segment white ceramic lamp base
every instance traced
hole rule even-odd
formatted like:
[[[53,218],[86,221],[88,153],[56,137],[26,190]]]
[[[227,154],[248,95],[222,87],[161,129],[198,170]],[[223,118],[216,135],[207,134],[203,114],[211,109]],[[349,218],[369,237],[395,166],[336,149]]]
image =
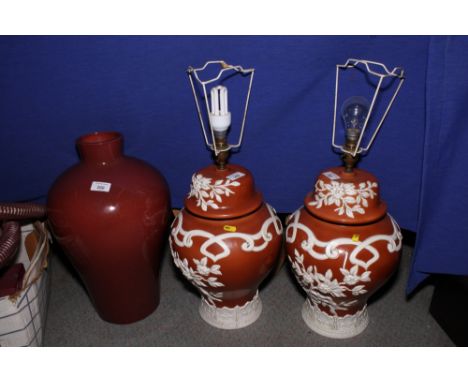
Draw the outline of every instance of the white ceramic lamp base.
[[[259,317],[262,311],[262,303],[258,291],[253,299],[242,306],[237,306],[233,308],[226,308],[228,307],[219,308],[210,304],[204,299],[202,298],[199,310],[201,316],[208,324],[221,329],[239,329],[247,326],[255,322]]]
[[[366,305],[363,309],[352,315],[348,315],[344,317],[331,316],[323,312],[311,303],[309,299],[306,299],[302,309],[302,316],[306,324],[315,332],[325,337],[341,339],[353,337],[363,332],[367,326],[369,321],[367,309]]]

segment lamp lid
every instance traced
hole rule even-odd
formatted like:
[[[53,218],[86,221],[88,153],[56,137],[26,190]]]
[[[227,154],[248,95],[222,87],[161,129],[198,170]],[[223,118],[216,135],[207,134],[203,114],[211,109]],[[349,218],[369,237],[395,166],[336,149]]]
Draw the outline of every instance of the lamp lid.
[[[213,165],[208,166],[193,174],[192,181],[189,193],[185,200],[185,207],[192,213],[199,216],[215,219],[222,219],[239,217],[250,213],[259,208],[263,201],[262,194],[256,190],[253,177],[249,170],[241,166],[233,164],[227,164],[224,169],[220,169]]]
[[[304,201],[305,206],[310,213],[321,219],[335,223],[352,225],[369,223],[380,219],[387,213],[387,206],[380,198],[379,185],[376,177],[367,171],[355,168],[350,172],[345,172],[345,167],[333,167],[320,173],[315,184],[315,189],[307,194]]]

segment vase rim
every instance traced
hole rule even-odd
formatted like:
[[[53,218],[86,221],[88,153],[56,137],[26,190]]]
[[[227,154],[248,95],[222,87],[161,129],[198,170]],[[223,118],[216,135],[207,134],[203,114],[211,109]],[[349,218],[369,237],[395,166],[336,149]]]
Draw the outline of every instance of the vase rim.
[[[78,138],[76,142],[79,145],[92,145],[107,144],[114,141],[121,140],[122,138],[122,134],[118,132],[114,131],[97,131],[87,134],[83,135]]]

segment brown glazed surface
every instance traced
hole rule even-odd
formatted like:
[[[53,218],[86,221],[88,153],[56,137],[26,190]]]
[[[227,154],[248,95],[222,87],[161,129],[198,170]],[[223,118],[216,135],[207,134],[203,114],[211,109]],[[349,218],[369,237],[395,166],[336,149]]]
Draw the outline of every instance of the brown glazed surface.
[[[398,226],[386,212],[386,204],[380,200],[378,183],[373,174],[355,168],[352,173],[345,173],[343,167],[336,167],[323,171],[317,179],[315,189],[305,197],[305,205],[289,217],[286,232],[286,250],[296,276],[310,298],[320,310],[330,315],[342,316],[351,315],[364,308],[368,298],[387,281],[396,268],[399,261],[401,244],[401,234]]]
[[[55,237],[80,275],[99,315],[106,321],[121,324],[131,323],[144,318],[155,310],[159,303],[159,265],[166,233],[170,208],[170,198],[167,183],[159,171],[143,161],[122,155],[123,137],[117,132],[100,132],[81,137],[77,141],[81,162],[68,169],[55,182],[48,194],[48,207],[49,221]],[[111,183],[110,190],[103,192],[89,190],[95,181]]]
[[[338,297],[327,293],[323,294],[330,297],[338,304],[348,301],[357,301],[344,310],[336,310],[336,316],[351,315],[362,309],[370,296],[384,284],[394,272],[399,262],[400,252],[390,253],[387,248],[388,243],[384,241],[378,241],[372,244],[379,254],[379,259],[365,270],[370,272],[370,282],[358,282],[346,286],[350,289],[362,284],[367,292],[354,297],[351,291],[343,291],[344,297]],[[345,238],[352,239],[353,237],[361,242],[377,234],[392,235],[393,231],[393,226],[388,215],[376,222],[366,225],[344,225],[330,223],[315,217],[304,208],[300,208],[299,222],[311,228],[317,239],[323,242],[329,242],[336,239]],[[346,251],[350,254],[356,247],[352,245],[338,245],[340,252],[336,259],[316,260],[302,249],[302,243],[308,238],[304,231],[298,230],[296,238],[293,243],[286,243],[287,255],[293,262],[296,252],[304,255],[304,268],[315,267],[320,274],[325,275],[328,269],[332,271],[331,280],[344,281],[344,276],[340,270],[343,266]],[[364,249],[358,257],[359,260],[367,261],[372,258],[372,254]],[[333,315],[328,306],[319,304],[320,309],[328,314]],[[317,252],[324,253],[324,248],[314,247]],[[288,227],[286,233],[288,235],[290,227]],[[361,275],[364,269],[360,268]]]
[[[217,307],[229,307],[242,306],[253,298],[260,284],[274,267],[281,244],[281,235],[276,234],[274,227],[270,226],[268,231],[273,237],[264,250],[257,252],[247,252],[240,247],[245,241],[239,238],[224,239],[224,241],[229,249],[230,255],[215,262],[208,257],[206,266],[210,267],[216,264],[220,266],[221,275],[213,275],[225,286],[215,287],[208,286],[203,288],[210,293],[222,293],[221,301],[213,301]],[[183,229],[187,231],[196,230],[202,230],[215,235],[221,235],[226,234],[225,226],[236,227],[236,232],[251,234],[259,232],[263,223],[270,215],[265,204],[252,214],[239,218],[218,220],[211,220],[198,217],[183,209],[180,213],[183,217]],[[180,258],[187,260],[190,267],[197,269],[194,259],[200,260],[204,257],[200,250],[201,245],[207,240],[203,237],[194,237],[192,248],[178,246],[171,237],[171,248],[179,253]],[[222,249],[219,245],[215,244],[206,249],[216,255],[221,253]],[[173,227],[178,224],[175,220]]]
[[[195,185],[197,193],[190,193],[185,202],[186,208],[182,209],[172,225],[170,243],[175,262],[186,278],[198,287],[204,298],[217,307],[230,307],[241,306],[253,299],[260,284],[274,267],[280,250],[282,238],[280,221],[271,207],[262,202],[261,194],[256,191],[252,176],[248,170],[240,166],[229,164],[225,170],[217,170],[215,166],[209,166],[197,172],[194,176],[201,175],[206,179],[204,184]],[[216,199],[215,190],[209,186],[216,184],[227,185],[234,193],[218,194],[220,198]],[[229,182],[227,177],[235,173],[243,173],[241,177]],[[207,281],[209,277],[215,278],[213,286]],[[250,248],[247,243],[246,238],[253,238]],[[206,204],[209,200],[213,200],[216,206]],[[202,277],[201,284],[194,279]],[[212,240],[206,248],[201,246]],[[196,203],[202,197],[204,202]],[[201,206],[205,203],[206,211]],[[195,186],[192,181],[192,191]],[[209,268],[215,272],[208,272]],[[216,297],[210,300],[209,296]],[[200,193],[206,190],[206,194]]]

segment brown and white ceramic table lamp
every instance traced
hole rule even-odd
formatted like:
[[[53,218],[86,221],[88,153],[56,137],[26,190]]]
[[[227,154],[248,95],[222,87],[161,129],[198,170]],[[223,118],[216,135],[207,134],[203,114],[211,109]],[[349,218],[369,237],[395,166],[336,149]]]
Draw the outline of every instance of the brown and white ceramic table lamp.
[[[349,59],[344,65],[337,65],[332,147],[342,153],[343,166],[330,168],[320,173],[316,181],[314,190],[305,197],[304,205],[289,217],[286,232],[286,245],[288,257],[298,281],[308,296],[302,308],[303,319],[310,328],[321,335],[334,338],[346,338],[355,336],[362,332],[368,324],[367,299],[387,281],[398,266],[402,241],[402,236],[398,225],[388,213],[386,204],[380,197],[378,180],[370,173],[355,167],[360,156],[369,150],[403,83],[403,71],[400,67],[389,71],[383,64],[364,60]],[[336,131],[340,72],[354,70],[361,74],[374,91],[370,103],[362,96],[348,98],[342,104],[341,113],[345,130],[344,144],[337,144]],[[383,106],[380,120],[370,124],[372,113],[384,86],[386,92],[392,90],[387,106]]]
[[[273,208],[264,202],[261,193],[257,192],[252,174],[244,167],[226,162],[231,149],[241,147],[254,70],[226,64],[222,61],[209,61],[200,69],[189,68],[188,72],[206,144],[214,152],[214,163],[193,173],[190,191],[185,200],[185,205],[173,222],[170,238],[170,247],[175,264],[201,294],[200,315],[210,325],[224,329],[237,329],[252,324],[261,315],[262,305],[258,290],[259,285],[273,268],[279,254],[282,238],[282,225]],[[224,84],[238,77],[249,78],[248,88],[238,142],[230,145],[227,138],[231,122],[231,115],[228,104],[228,90]],[[201,88],[201,96],[205,102],[209,132],[205,126],[196,87]],[[219,69],[213,78],[203,81],[198,77],[205,69]],[[207,85],[211,86],[211,91],[207,92]]]

